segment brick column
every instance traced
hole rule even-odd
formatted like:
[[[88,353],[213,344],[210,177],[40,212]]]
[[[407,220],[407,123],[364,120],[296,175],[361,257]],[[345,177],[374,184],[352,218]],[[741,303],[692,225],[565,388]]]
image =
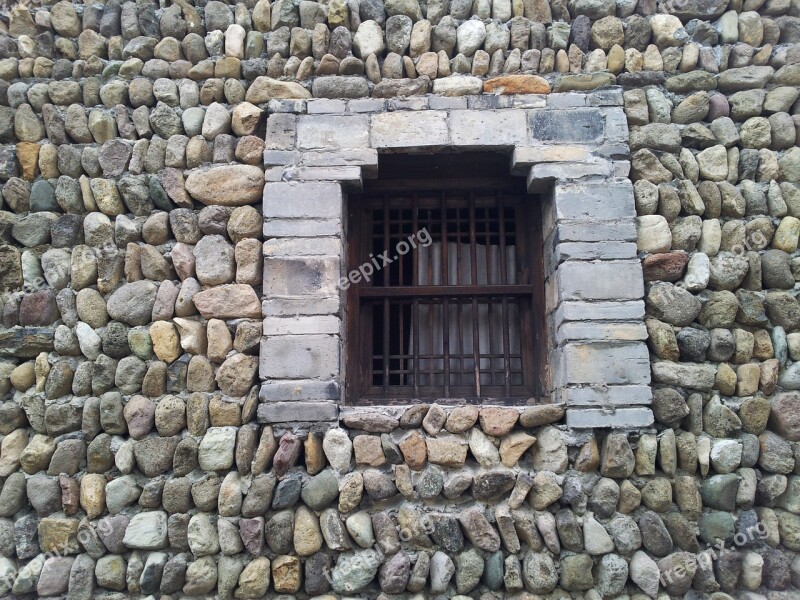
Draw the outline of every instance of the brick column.
[[[258,413],[260,422],[335,420],[339,414],[342,331],[339,281],[343,252],[343,196],[341,183],[327,181],[302,181],[298,182],[268,182],[264,190],[264,298],[264,337],[260,352],[261,403]]]

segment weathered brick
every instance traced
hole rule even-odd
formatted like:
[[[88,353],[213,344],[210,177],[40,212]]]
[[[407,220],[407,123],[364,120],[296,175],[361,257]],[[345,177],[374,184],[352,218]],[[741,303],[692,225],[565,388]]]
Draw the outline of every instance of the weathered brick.
[[[605,122],[606,134],[608,141],[613,142],[627,143],[629,136],[629,130],[626,116],[622,107],[612,107],[610,108],[604,108],[600,109],[605,117]]]
[[[594,341],[638,341],[647,339],[647,333],[643,322],[616,323],[612,322],[567,321],[558,328],[555,341],[560,345],[566,342],[583,340]]]
[[[338,402],[340,398],[340,385],[335,381],[324,381],[304,379],[300,380],[272,380],[263,382],[260,389],[259,397],[262,402],[311,401]]]
[[[316,296],[294,297],[287,298],[283,297],[268,297],[262,304],[262,311],[265,316],[323,315],[338,314],[340,309],[340,302],[338,294],[330,296]]]
[[[556,185],[554,191],[554,198],[555,216],[557,220],[567,219],[574,220],[607,220],[636,217],[633,187],[629,181],[616,181],[597,184],[579,183]]]
[[[643,407],[639,408],[622,408],[612,412],[608,412],[600,409],[567,409],[566,414],[566,422],[568,427],[577,429],[594,428],[631,429],[651,426],[654,421],[653,413],[650,409]]]
[[[265,258],[264,265],[264,296],[285,296],[332,295],[337,293],[339,278],[339,268],[340,262],[337,257],[309,258],[275,258]]]
[[[304,335],[290,336],[273,336],[265,338],[262,342],[260,356],[260,375],[262,379],[276,378],[281,379],[329,379],[339,375],[339,353],[340,337],[333,335]]]
[[[264,217],[269,218],[332,219],[342,218],[342,192],[340,184],[332,182],[310,182],[306,183],[284,182],[272,182],[265,184],[263,196],[264,200]]]
[[[462,110],[455,110],[450,113],[450,135],[453,146],[474,148],[499,146],[503,147],[512,146],[523,143],[527,136],[527,126],[524,112],[512,110],[488,111]]]
[[[264,167],[283,166],[295,164],[301,159],[301,153],[297,151],[287,150],[265,150],[263,156]]]
[[[573,109],[568,111],[534,110],[530,114],[531,139],[538,142],[547,141],[562,143],[571,143],[576,142],[583,143],[599,141],[605,133],[605,123],[602,114],[599,109]]]
[[[434,96],[436,95],[430,97],[429,102],[429,107],[433,110],[462,109],[467,109],[467,98],[462,96],[456,97]]]
[[[376,114],[371,116],[371,146],[378,149],[383,148],[431,148],[447,146],[449,142],[449,136],[447,120],[447,113],[442,111],[427,111],[423,112],[409,111],[400,111],[388,113]]]
[[[361,189],[362,184],[361,179],[361,168],[350,166],[328,167],[301,167],[294,168],[291,176],[295,179],[301,181],[337,181],[348,187],[348,189]]]
[[[612,175],[612,162],[605,159],[594,157],[589,161],[577,163],[569,162],[555,163],[542,163],[532,166],[528,175],[528,188],[529,192],[541,191],[545,185],[549,184],[549,180],[564,180],[579,179],[587,177],[599,177],[606,178]]]
[[[622,385],[635,385],[648,384],[650,380],[650,367],[648,350],[644,343],[613,344],[607,343],[567,343],[560,352],[560,379],[555,380],[556,384],[568,385],[589,384]]]
[[[622,241],[635,242],[637,238],[635,220],[630,218],[625,220],[611,221],[594,221],[590,222],[564,221],[558,222],[556,226],[556,234],[558,242],[588,242],[617,240]]]
[[[266,403],[259,405],[257,412],[258,422],[266,424],[288,422],[302,422],[335,421],[338,417],[338,405],[333,402],[315,402],[296,401],[292,402],[284,402]]]
[[[560,93],[552,93],[547,96],[547,106],[552,109],[562,109],[580,107],[586,106],[586,95],[581,93],[571,92],[562,92]]]
[[[556,272],[554,284],[557,288],[559,301],[570,300],[622,300],[641,299],[644,294],[644,288],[641,264],[637,261],[609,261],[589,262],[569,261],[562,264]]]
[[[276,113],[269,116],[267,120],[265,140],[265,149],[270,150],[294,150],[295,146],[297,117],[293,114],[281,113]]]
[[[400,110],[424,110],[428,108],[429,105],[428,96],[416,96],[414,97],[408,97],[390,98],[387,102],[388,104],[387,109],[391,111]]]
[[[583,161],[588,158],[589,152],[586,148],[578,146],[560,145],[541,145],[533,147],[520,146],[515,147],[512,153],[511,162],[511,168],[512,174],[523,175],[527,175],[531,166],[538,163],[557,162]]]
[[[556,244],[553,254],[554,263],[559,263],[569,260],[615,260],[636,258],[637,249],[636,244],[632,242],[610,241],[603,241],[599,242],[565,242]]]
[[[384,99],[367,98],[361,98],[357,99],[352,99],[347,102],[347,110],[352,113],[382,112],[385,108],[386,102]]]
[[[315,149],[348,148],[369,147],[369,117],[365,115],[303,115],[298,117],[297,130],[297,147],[302,150]]]
[[[271,257],[286,256],[333,256],[342,255],[343,251],[343,245],[341,239],[337,237],[291,237],[289,238],[275,238],[265,241],[263,247],[265,256]]]
[[[346,109],[346,103],[344,100],[320,98],[310,99],[306,101],[306,109],[308,114],[319,114],[344,113]]]
[[[629,385],[613,386],[565,387],[561,392],[561,401],[571,406],[620,406],[650,404],[652,400],[652,391],[650,386]]]
[[[276,335],[295,335],[318,334],[339,334],[341,330],[341,321],[338,317],[331,315],[322,315],[318,316],[301,316],[279,318],[277,317],[268,317],[263,320],[263,332],[265,336]]]
[[[340,219],[272,219],[268,218],[265,222],[263,231],[266,238],[275,237],[303,237],[326,236],[341,236],[343,231],[342,227],[342,223]]]
[[[644,303],[641,299],[637,301],[609,302],[589,302],[571,301],[563,302],[555,312],[555,320],[557,324],[563,321],[606,320],[640,320],[644,318]]]

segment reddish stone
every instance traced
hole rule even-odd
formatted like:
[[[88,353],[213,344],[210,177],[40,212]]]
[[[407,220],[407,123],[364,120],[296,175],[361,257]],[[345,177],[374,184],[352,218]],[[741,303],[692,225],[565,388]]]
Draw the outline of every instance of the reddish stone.
[[[251,554],[255,556],[260,556],[262,552],[264,544],[264,521],[263,517],[256,517],[258,518],[240,519],[239,524],[240,535],[246,550]]]
[[[660,281],[673,282],[679,280],[684,274],[689,257],[685,252],[676,252],[653,254],[646,257],[643,261],[643,271],[645,281]]]
[[[43,326],[51,324],[60,318],[60,316],[56,302],[55,295],[52,290],[41,290],[23,296],[19,307],[19,321],[22,326]]]
[[[281,437],[278,448],[273,459],[273,463],[276,475],[279,478],[283,477],[289,469],[296,464],[299,458],[301,446],[301,440],[288,431]]]
[[[78,482],[72,478],[63,474],[59,476],[59,483],[61,490],[63,511],[66,516],[70,516],[75,515],[80,507],[80,488]]]
[[[504,436],[512,430],[519,417],[519,412],[515,409],[511,408],[493,407],[485,407],[480,410],[480,422],[483,432],[488,435],[495,436]]]
[[[488,93],[503,94],[548,94],[551,90],[549,83],[542,77],[535,75],[506,75],[497,77],[487,80],[484,84],[484,92]]]
[[[413,431],[399,442],[399,446],[405,461],[413,470],[420,470],[424,467],[427,457],[427,447],[424,438],[417,431]]]

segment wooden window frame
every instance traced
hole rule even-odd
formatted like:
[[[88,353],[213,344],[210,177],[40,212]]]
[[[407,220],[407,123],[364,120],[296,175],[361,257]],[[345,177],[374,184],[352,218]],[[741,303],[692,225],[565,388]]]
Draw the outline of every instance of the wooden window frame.
[[[362,282],[351,283],[346,291],[345,404],[358,406],[407,404],[433,401],[446,404],[486,404],[521,405],[541,402],[546,397],[547,375],[541,197],[526,194],[525,179],[508,175],[498,177],[436,177],[423,168],[420,178],[395,178],[390,168],[389,177],[365,182],[364,192],[348,196],[346,242],[347,274],[369,261],[373,233],[365,230],[372,222],[367,203],[370,197],[384,196],[387,206],[400,207],[397,194],[407,195],[414,215],[413,231],[417,231],[418,193],[442,191],[442,213],[451,206],[445,204],[445,192],[460,192],[474,199],[476,190],[497,192],[499,198],[506,194],[515,199],[516,259],[518,284],[490,285],[456,285],[392,287],[366,285]],[[487,386],[490,393],[464,394],[464,390],[448,384],[426,386],[418,384],[420,372],[415,363],[414,384],[393,386],[387,384],[381,389],[372,384],[372,317],[366,303],[384,298],[417,300],[439,298],[445,308],[449,299],[472,298],[473,316],[477,313],[478,298],[488,298],[502,308],[504,322],[508,322],[506,300],[518,301],[520,328],[530,334],[520,336],[523,385],[509,385],[509,362],[507,332],[504,327],[503,359],[506,384]],[[479,172],[480,165],[467,161],[467,173]],[[470,200],[470,225],[474,227],[475,200]],[[447,330],[447,310],[442,309],[443,329]],[[445,379],[449,376],[448,360],[443,360]],[[477,336],[478,325],[473,317],[473,336]],[[432,394],[430,388],[444,388],[441,394]],[[476,367],[476,387],[480,388],[480,376]],[[470,232],[471,244],[475,243],[475,230]],[[410,311],[418,321],[419,309]],[[408,326],[419,332],[419,323]],[[384,360],[390,354],[384,346],[383,353]],[[384,345],[389,343],[384,332]],[[500,208],[506,207],[500,199]],[[478,350],[473,348],[476,359]]]

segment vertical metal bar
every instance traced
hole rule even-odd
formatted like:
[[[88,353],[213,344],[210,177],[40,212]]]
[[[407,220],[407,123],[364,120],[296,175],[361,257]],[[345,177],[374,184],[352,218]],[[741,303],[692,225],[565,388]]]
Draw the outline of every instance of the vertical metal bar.
[[[389,381],[390,327],[390,308],[388,297],[383,299],[383,336],[382,340],[383,346],[383,382],[384,396],[388,396]],[[388,194],[384,194],[383,204],[384,216],[383,220],[384,228],[384,250],[388,250],[389,246],[389,207]],[[388,285],[390,281],[388,269],[384,273],[383,285]]]
[[[449,306],[448,299],[444,296],[442,307],[443,315],[442,319],[443,329],[442,334],[443,338],[444,370],[444,398],[450,398],[450,370],[449,357],[450,353],[449,346]],[[449,270],[448,249],[446,193],[441,191],[441,212],[442,242],[442,285],[449,285]]]
[[[510,342],[508,300],[504,296],[502,302],[503,344],[504,376],[505,396],[510,397],[511,393],[510,370]],[[501,284],[508,284],[506,243],[505,230],[505,211],[502,192],[499,192],[498,197],[500,245],[501,275]]]
[[[476,396],[480,398],[480,362],[478,310],[477,298],[473,297],[472,302],[473,336],[473,354]],[[469,200],[469,218],[470,240],[471,266],[471,277],[473,285],[477,285],[477,249],[475,215],[475,202],[474,193],[470,191]]]
[[[462,323],[462,309],[463,303],[456,299],[456,317],[458,322],[457,331],[457,337],[458,375],[457,379],[458,385],[463,385],[464,367],[464,337]],[[456,209],[456,285],[462,285],[461,268],[462,263],[461,242],[461,220],[462,210],[460,207]]]
[[[413,359],[414,381],[414,394],[415,398],[419,398],[419,379],[420,375],[419,352],[419,337],[420,333],[419,322],[419,299],[415,297],[413,301],[413,312],[412,316],[413,322],[412,326],[413,330]],[[412,285],[416,288],[419,284],[419,258],[418,249],[413,252],[412,266],[413,270],[412,277]],[[414,232],[418,232],[418,197],[415,191],[412,197],[412,214],[413,228]]]

